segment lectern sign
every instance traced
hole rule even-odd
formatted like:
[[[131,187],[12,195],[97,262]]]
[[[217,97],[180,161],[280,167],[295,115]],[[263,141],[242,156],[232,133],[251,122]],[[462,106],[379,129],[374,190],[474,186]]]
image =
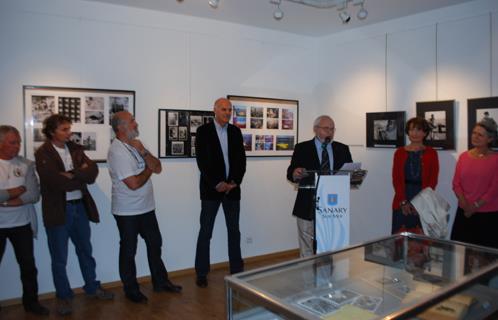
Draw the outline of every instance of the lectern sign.
[[[349,244],[350,207],[350,179],[349,175],[337,175],[333,176],[321,176],[319,183],[317,193],[318,204],[316,210],[316,228],[317,254],[323,252],[341,249]]]

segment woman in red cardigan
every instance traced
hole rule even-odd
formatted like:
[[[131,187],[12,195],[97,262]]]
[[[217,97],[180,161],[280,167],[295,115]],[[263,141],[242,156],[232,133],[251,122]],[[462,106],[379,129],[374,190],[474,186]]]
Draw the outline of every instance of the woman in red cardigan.
[[[420,220],[418,214],[409,201],[422,190],[427,187],[435,189],[438,180],[439,168],[438,157],[437,153],[433,148],[424,145],[424,141],[430,132],[430,127],[427,121],[420,117],[410,118],[406,125],[405,131],[410,141],[408,145],[397,149],[394,154],[392,174],[393,185],[395,193],[392,205],[393,212],[392,227],[392,234],[408,231],[416,233],[423,233]]]

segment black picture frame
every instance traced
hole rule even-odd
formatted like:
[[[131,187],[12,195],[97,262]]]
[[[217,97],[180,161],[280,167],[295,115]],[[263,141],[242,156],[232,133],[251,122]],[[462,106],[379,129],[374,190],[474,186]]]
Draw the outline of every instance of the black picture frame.
[[[472,131],[476,123],[486,116],[491,117],[496,123],[498,120],[498,97],[486,97],[482,98],[469,99],[467,100],[468,112],[467,116],[468,122],[468,148],[470,149],[473,147],[471,143],[471,139]],[[491,146],[491,150],[498,151],[498,141],[496,138]]]
[[[404,111],[397,111],[395,112],[380,112],[366,113],[366,133],[367,147],[374,148],[397,148],[405,145],[405,133],[404,131],[406,114]]]
[[[230,122],[241,129],[244,141],[244,145],[247,157],[291,157],[298,139],[299,100],[256,97],[232,95],[227,95],[227,99],[231,101],[233,109],[232,118]]]
[[[158,109],[158,158],[195,158],[195,141],[197,128],[203,124],[214,121],[214,115],[213,111],[199,110],[169,109]]]
[[[416,102],[416,115],[427,120],[431,129],[430,133],[425,140],[424,144],[440,150],[455,150],[454,112],[455,100],[446,100],[442,101],[434,101]]]
[[[72,121],[71,132],[72,130],[71,141],[82,144],[88,157],[97,162],[106,162],[108,150],[114,136],[110,123],[110,119],[114,113],[125,110],[135,115],[135,107],[136,95],[135,91],[127,90],[83,88],[27,85],[23,85],[24,124],[24,156],[29,159],[34,159],[34,152],[44,141],[44,137],[41,132],[44,119],[53,114],[60,113],[69,117]]]

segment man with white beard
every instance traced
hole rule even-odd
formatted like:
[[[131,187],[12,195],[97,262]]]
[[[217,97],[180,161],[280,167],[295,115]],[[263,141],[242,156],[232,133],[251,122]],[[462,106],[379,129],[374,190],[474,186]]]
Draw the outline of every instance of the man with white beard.
[[[136,268],[135,259],[138,235],[145,240],[148,260],[154,291],[159,292],[163,291],[179,293],[183,287],[174,284],[170,281],[164,264],[161,258],[162,239],[155,213],[155,205],[152,182],[150,178],[153,173],[158,174],[162,171],[161,162],[147,150],[139,139],[138,125],[132,114],[126,111],[122,111],[115,114],[112,119],[111,124],[116,136],[111,145],[108,154],[109,171],[112,182],[112,212],[116,220],[120,235],[119,267],[120,275],[123,284],[126,297],[133,302],[142,303],[147,301],[147,297],[140,291],[136,276]]]

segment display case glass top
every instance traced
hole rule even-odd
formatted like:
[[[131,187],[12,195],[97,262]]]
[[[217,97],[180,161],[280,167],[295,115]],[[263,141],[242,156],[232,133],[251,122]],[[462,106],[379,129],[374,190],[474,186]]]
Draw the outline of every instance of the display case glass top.
[[[375,319],[379,318],[400,319],[484,319],[498,310],[498,250],[449,241],[437,240],[413,234],[401,234],[338,251],[296,260],[227,277],[227,311],[229,319]]]

